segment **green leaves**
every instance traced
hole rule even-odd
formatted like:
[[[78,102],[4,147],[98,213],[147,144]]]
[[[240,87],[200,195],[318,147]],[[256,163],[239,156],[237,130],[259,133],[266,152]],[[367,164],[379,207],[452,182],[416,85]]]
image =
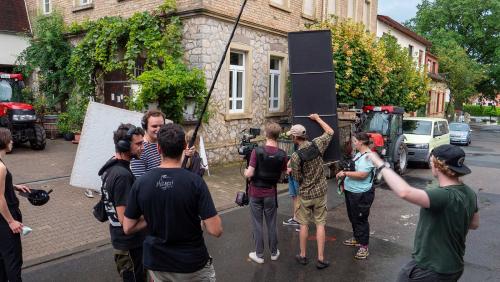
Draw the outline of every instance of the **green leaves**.
[[[37,17],[34,23],[33,30],[34,34],[30,41],[30,46],[23,51],[17,59],[16,64],[20,66],[15,70],[22,72],[26,78],[37,68],[39,76],[39,89],[41,93],[36,97],[45,103],[44,107],[38,108],[43,111],[51,112],[55,111],[56,105],[67,98],[72,86],[71,80],[67,78],[68,75],[66,67],[69,61],[71,52],[71,47],[64,37],[64,24],[62,16],[58,13],[53,13],[50,15]],[[44,114],[44,112],[40,112],[39,114]]]
[[[365,104],[376,105],[394,105],[403,106],[408,111],[412,111],[426,104],[428,83],[426,76],[417,69],[407,51],[401,48],[393,37],[387,36],[378,43],[373,34],[367,33],[363,24],[355,23],[351,21],[338,21],[337,23],[329,22],[324,22],[313,25],[311,29],[329,29],[332,33],[332,41],[333,57],[335,68],[336,86],[338,101],[342,103],[353,103],[360,98]]]
[[[452,89],[452,96],[460,98],[456,101],[458,106],[472,92],[481,93],[485,96],[494,98],[499,91],[500,71],[500,22],[499,18],[500,8],[500,1],[496,0],[437,0],[433,1],[425,0],[419,5],[416,17],[406,24],[432,41],[433,45],[432,51],[438,55],[443,72],[448,72],[447,77],[455,82],[449,82]],[[467,73],[459,69],[469,69]],[[460,55],[458,48],[462,50]],[[477,77],[481,77],[478,82]],[[452,66],[456,64],[461,66]]]
[[[199,112],[206,96],[206,89],[205,80],[201,71],[197,69],[189,70],[184,64],[170,56],[166,56],[163,64],[161,68],[154,68],[141,74],[137,79],[141,84],[141,91],[135,98],[129,100],[129,106],[138,110],[142,110],[149,103],[158,102],[161,109],[167,117],[175,122],[182,122],[183,118],[183,109],[186,103],[186,99],[193,99]]]

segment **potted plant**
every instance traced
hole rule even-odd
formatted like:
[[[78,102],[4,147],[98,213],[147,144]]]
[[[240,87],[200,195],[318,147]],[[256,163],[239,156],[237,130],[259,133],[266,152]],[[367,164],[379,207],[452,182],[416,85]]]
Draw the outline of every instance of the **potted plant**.
[[[60,131],[65,133],[65,140],[72,140],[76,145],[79,141],[80,135],[84,120],[88,102],[87,98],[77,96],[76,94],[72,94],[70,98],[67,103],[67,111],[59,116],[58,127]]]
[[[60,114],[57,123],[57,128],[59,132],[60,133],[61,133],[66,141],[72,141],[74,138],[74,134],[71,129],[71,117],[69,113],[65,112]]]

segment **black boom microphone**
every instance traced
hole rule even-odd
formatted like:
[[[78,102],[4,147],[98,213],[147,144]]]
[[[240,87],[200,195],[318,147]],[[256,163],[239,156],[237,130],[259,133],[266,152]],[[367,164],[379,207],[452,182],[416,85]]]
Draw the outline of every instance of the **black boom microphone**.
[[[231,42],[233,38],[246,4],[248,0],[244,0],[234,26],[231,34],[227,43],[223,54],[221,60],[217,69],[213,80],[206,99],[203,109],[198,119],[196,127],[192,136],[189,142],[188,148],[190,148],[194,145],[197,135],[198,130],[201,125],[202,119],[205,113],[212,93],[216,82],[224,61]],[[189,158],[188,156],[185,156],[183,160],[182,167],[186,169],[187,162]]]

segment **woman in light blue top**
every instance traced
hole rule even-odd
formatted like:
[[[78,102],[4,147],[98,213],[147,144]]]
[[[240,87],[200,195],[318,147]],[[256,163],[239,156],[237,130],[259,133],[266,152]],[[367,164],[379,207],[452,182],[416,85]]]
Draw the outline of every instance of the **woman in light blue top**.
[[[344,177],[345,201],[349,219],[352,225],[353,233],[353,237],[344,241],[344,245],[359,247],[354,258],[358,259],[366,259],[369,254],[368,248],[369,238],[369,224],[368,220],[370,209],[374,199],[373,177],[375,173],[375,169],[373,164],[366,154],[372,151],[369,148],[370,141],[369,136],[366,132],[358,132],[353,138],[353,143],[358,153],[353,157],[354,167],[349,171],[341,171],[336,175],[337,179]]]

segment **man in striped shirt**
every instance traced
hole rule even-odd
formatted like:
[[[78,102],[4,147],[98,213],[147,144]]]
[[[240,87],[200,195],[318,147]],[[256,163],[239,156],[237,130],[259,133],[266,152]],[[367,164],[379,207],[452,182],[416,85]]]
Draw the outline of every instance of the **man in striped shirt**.
[[[132,159],[130,166],[133,174],[137,178],[141,176],[150,170],[159,166],[160,162],[160,155],[158,151],[157,144],[157,134],[161,126],[165,124],[165,114],[158,110],[148,110],[144,115],[141,122],[142,126],[145,130],[144,143],[144,149],[139,159]]]

